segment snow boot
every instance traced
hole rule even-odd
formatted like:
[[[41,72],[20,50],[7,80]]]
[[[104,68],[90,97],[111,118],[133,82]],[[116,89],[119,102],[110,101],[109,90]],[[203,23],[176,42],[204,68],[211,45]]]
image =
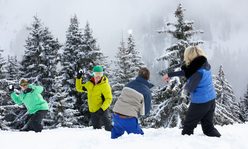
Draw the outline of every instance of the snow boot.
[[[211,137],[220,137],[221,135],[216,128],[213,128],[212,130],[207,133],[204,134],[208,136]]]

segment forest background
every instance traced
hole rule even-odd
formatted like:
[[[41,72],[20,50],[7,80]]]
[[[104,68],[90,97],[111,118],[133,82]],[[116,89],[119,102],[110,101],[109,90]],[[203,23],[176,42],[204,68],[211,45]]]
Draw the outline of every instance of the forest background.
[[[123,46],[119,42],[126,42],[131,34],[135,40],[135,47],[140,53],[142,60],[152,73],[151,80],[158,87],[163,87],[162,81],[162,77],[157,75],[157,72],[167,67],[169,63],[162,61],[156,61],[160,56],[166,54],[166,49],[178,41],[169,34],[159,34],[158,30],[168,29],[166,22],[177,22],[174,13],[175,9],[179,4],[175,2],[167,2],[161,5],[160,1],[150,2],[141,5],[141,1],[131,2],[110,1],[104,2],[107,7],[89,7],[93,4],[84,4],[75,6],[78,2],[73,3],[61,2],[61,10],[57,11],[53,11],[52,6],[56,3],[46,1],[36,3],[28,7],[31,11],[25,11],[26,15],[13,13],[13,9],[21,11],[17,1],[9,1],[1,0],[1,6],[9,6],[1,9],[1,19],[6,20],[0,24],[2,33],[0,46],[3,51],[2,56],[7,59],[8,55],[17,56],[17,60],[21,61],[27,47],[25,47],[30,31],[25,27],[30,27],[33,21],[33,16],[38,16],[38,21],[41,17],[41,23],[44,23],[44,27],[48,27],[56,36],[52,37],[57,44],[58,53],[63,53],[63,47],[65,50],[67,38],[58,38],[67,36],[66,31],[72,23],[71,19],[76,15],[80,23],[79,28],[87,29],[87,23],[93,30],[93,38],[97,38],[95,48],[103,52],[103,56],[110,56],[101,61],[108,61],[105,66],[107,67],[109,63],[116,61],[115,57],[119,48]],[[212,1],[195,3],[193,0],[183,4],[183,7],[187,8],[185,18],[187,20],[194,20],[194,25],[195,29],[204,31],[203,34],[192,36],[192,40],[196,41],[201,40],[205,42],[200,46],[209,57],[209,61],[212,66],[212,73],[218,76],[219,70],[224,69],[226,77],[233,90],[235,97],[235,102],[239,102],[246,92],[246,87],[248,78],[246,66],[248,60],[244,57],[247,55],[247,42],[245,42],[247,34],[246,23],[243,18],[246,14],[242,8],[244,3],[242,0],[238,3],[234,1],[230,0],[224,3],[220,1],[216,2]],[[124,5],[128,7],[131,11],[116,11]],[[86,8],[87,15],[81,12],[83,8]],[[66,12],[71,10],[73,5],[74,14]],[[119,12],[115,16],[110,10]],[[109,7],[108,3],[117,7]],[[81,27],[84,22],[86,22],[85,27]],[[75,74],[72,74],[71,78],[75,78]],[[9,16],[2,14],[8,12]],[[25,1],[26,5],[31,1]],[[66,5],[68,9],[62,9]],[[114,64],[110,68],[115,69]],[[90,14],[96,16],[91,18]],[[8,20],[7,17],[14,18]],[[93,70],[89,67],[88,71]],[[61,21],[55,21],[56,18]],[[48,95],[49,99],[52,95]],[[32,15],[30,12],[34,12]],[[89,73],[87,77],[89,79]]]

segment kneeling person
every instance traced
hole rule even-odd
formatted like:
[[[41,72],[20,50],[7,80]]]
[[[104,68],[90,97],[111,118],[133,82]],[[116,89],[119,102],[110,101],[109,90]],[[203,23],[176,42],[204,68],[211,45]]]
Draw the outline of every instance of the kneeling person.
[[[123,135],[125,131],[129,134],[131,133],[144,135],[144,133],[140,127],[138,123],[138,112],[142,115],[148,115],[151,109],[151,94],[150,87],[151,89],[154,85],[148,82],[150,78],[150,72],[147,68],[143,67],[139,71],[138,75],[135,80],[132,81],[126,84],[122,91],[121,95],[120,96],[116,102],[113,109],[113,117],[114,125],[112,130],[111,131],[111,138],[114,139],[119,137]]]

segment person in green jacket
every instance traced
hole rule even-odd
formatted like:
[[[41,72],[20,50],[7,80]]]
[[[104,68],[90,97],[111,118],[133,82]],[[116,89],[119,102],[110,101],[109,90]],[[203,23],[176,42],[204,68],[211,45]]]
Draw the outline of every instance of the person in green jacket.
[[[38,85],[39,86],[36,86],[29,84],[25,78],[21,78],[23,79],[20,79],[19,84],[22,90],[22,91],[19,96],[14,92],[14,86],[12,85],[9,86],[9,93],[11,94],[11,98],[13,99],[16,104],[21,104],[23,103],[26,107],[28,111],[32,116],[30,126],[31,129],[29,130],[33,130],[36,132],[41,132],[43,128],[41,123],[42,121],[42,120],[47,113],[49,109],[48,104],[43,98],[41,94],[43,91],[43,87]]]
[[[75,82],[76,90],[79,92],[85,92],[87,91],[88,102],[89,110],[91,113],[91,118],[92,124],[94,129],[101,129],[101,120],[102,120],[105,126],[105,130],[107,131],[111,131],[112,127],[110,120],[108,118],[108,109],[112,101],[112,94],[110,85],[108,83],[108,78],[104,75],[103,74],[103,70],[101,66],[95,66],[93,69],[93,78],[86,83],[82,85],[82,76],[83,72],[81,71],[77,74],[76,83]]]

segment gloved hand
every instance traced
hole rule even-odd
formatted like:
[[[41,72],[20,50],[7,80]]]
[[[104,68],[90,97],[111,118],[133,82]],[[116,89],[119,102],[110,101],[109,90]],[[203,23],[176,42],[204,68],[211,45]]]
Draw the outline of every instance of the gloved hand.
[[[27,88],[24,90],[24,94],[31,93],[32,93],[34,89],[32,88]]]
[[[9,94],[12,94],[14,91],[14,86],[13,85],[9,85]]]
[[[102,108],[101,108],[97,111],[96,112],[97,117],[98,116],[102,116],[104,112]]]
[[[77,78],[80,79],[82,77],[83,71],[84,70],[80,69],[77,75]]]

